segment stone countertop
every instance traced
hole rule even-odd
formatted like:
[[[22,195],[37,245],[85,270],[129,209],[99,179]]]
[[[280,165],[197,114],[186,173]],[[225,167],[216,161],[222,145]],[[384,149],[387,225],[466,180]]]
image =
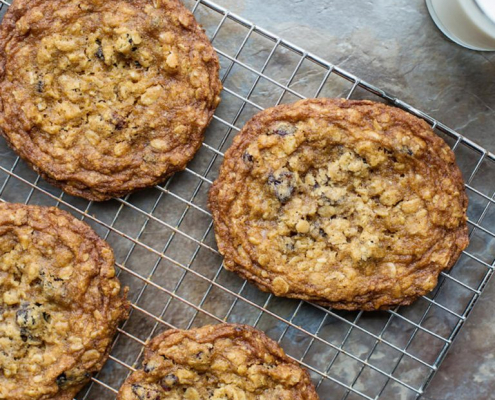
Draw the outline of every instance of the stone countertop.
[[[222,6],[339,66],[425,112],[495,153],[495,53],[479,53],[462,48],[447,40],[431,22],[423,0],[213,0]],[[494,398],[495,349],[495,316],[492,309],[495,299],[495,281],[488,285],[476,307],[457,337],[439,371],[426,391],[423,400],[465,400]],[[156,256],[151,252],[137,251],[137,256],[128,258],[131,243],[110,234],[109,240],[119,261],[128,260],[127,266],[145,277],[156,264]],[[125,330],[144,340],[156,329],[156,322],[142,314],[133,314]],[[182,280],[181,269],[169,265],[154,272],[154,282],[167,288],[179,287]],[[205,231],[212,221],[206,215],[189,213],[181,225],[182,231],[194,237]],[[177,301],[172,311],[164,312],[164,320],[184,328],[197,311]],[[130,364],[139,357],[141,346],[122,336],[112,354]],[[184,198],[196,198],[192,194],[197,184],[192,174],[177,174],[169,188]],[[154,216],[170,222],[183,218],[181,203],[166,198],[154,212]],[[2,199],[13,202],[24,202],[30,190],[23,182],[11,179],[1,194]],[[166,254],[173,259],[188,260],[197,252],[195,243],[178,238]],[[145,243],[155,249],[163,248],[162,238],[168,237],[162,225],[150,223],[142,237]],[[118,387],[128,370],[110,361],[99,377],[113,387]],[[145,217],[127,207],[119,226],[121,230],[134,236]],[[151,286],[142,297],[148,311],[159,313],[168,297]],[[90,214],[106,222],[121,209],[119,201],[91,205]],[[150,209],[161,192],[150,190],[135,195],[130,201],[146,210]],[[202,275],[211,276],[211,265],[220,265],[221,257],[209,252],[195,267]],[[197,305],[207,289],[193,280],[185,279],[185,287],[197,287],[195,291],[179,292]],[[205,304],[215,304],[220,312],[230,305],[231,298],[226,293],[213,291]],[[0,146],[0,165],[11,168],[16,157],[1,141]],[[139,279],[123,274],[122,283],[131,287],[130,299],[142,290]],[[110,392],[101,385],[93,385],[88,399],[108,398]],[[23,163],[19,163],[15,172],[25,179],[36,180],[36,175]],[[34,192],[30,202],[46,205],[56,205],[48,196]],[[233,322],[253,323],[256,315],[240,307],[235,315],[247,319]],[[201,170],[211,158],[204,154],[190,164],[190,168]],[[227,274],[220,277],[233,288],[240,287],[242,279]],[[195,203],[205,207],[207,190],[198,191]],[[285,300],[273,306],[288,312],[295,303]],[[367,345],[358,334],[351,346]],[[59,192],[41,180],[40,185],[44,190]],[[301,343],[293,335],[284,345]],[[342,364],[342,375],[350,375],[346,362]],[[106,230],[94,223],[94,228],[103,236]],[[199,314],[198,321],[214,322]],[[400,396],[388,396],[383,399],[402,400]],[[208,245],[215,246],[212,234],[207,241]],[[71,199],[77,207],[82,207],[79,199]],[[471,208],[474,214],[479,211],[473,201]],[[493,189],[494,173],[487,186]],[[218,138],[213,129],[211,143]],[[229,102],[225,101],[223,106],[229,110]],[[406,370],[407,374],[415,375],[413,370]],[[333,332],[335,327],[329,325],[328,330]],[[493,255],[495,247],[486,253]]]
[[[451,42],[443,36],[430,19],[424,0],[271,0],[215,0],[218,4],[295,44],[349,71],[420,109],[491,151],[495,153],[495,52],[476,52],[465,49]],[[454,400],[489,399],[495,390],[495,383],[492,378],[495,372],[495,317],[491,307],[495,300],[495,285],[493,280],[486,289],[476,307],[456,339],[441,367],[423,396],[425,400]]]

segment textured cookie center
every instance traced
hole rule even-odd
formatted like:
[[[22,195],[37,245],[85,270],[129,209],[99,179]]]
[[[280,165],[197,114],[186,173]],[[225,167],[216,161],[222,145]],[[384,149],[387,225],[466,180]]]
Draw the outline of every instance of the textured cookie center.
[[[34,117],[43,131],[59,136],[59,140],[68,146],[77,139],[76,128],[91,144],[97,144],[103,139],[113,136],[114,140],[131,140],[133,134],[139,134],[138,130],[151,127],[138,127],[129,117],[137,105],[151,106],[159,97],[164,95],[164,88],[154,83],[157,73],[157,66],[149,68],[153,58],[149,51],[141,48],[141,38],[137,32],[129,32],[125,27],[108,34],[100,30],[88,36],[65,37],[61,35],[54,35],[43,39],[37,55],[38,67],[30,72],[30,84],[36,86],[37,97],[35,103],[39,112]]]
[[[14,57],[21,70],[11,74],[10,79],[19,81],[13,94],[29,122],[29,127],[41,132],[32,138],[39,147],[56,158],[65,158],[68,149],[87,148],[84,152],[92,164],[96,164],[98,155],[122,157],[130,153],[131,148],[141,151],[148,146],[144,161],[155,161],[153,153],[170,151],[187,140],[194,118],[197,123],[204,123],[204,118],[192,113],[194,102],[205,100],[205,89],[197,89],[209,79],[204,68],[192,70],[191,63],[199,61],[199,55],[206,45],[195,42],[193,55],[189,38],[176,35],[177,27],[167,26],[153,5],[146,6],[144,11],[122,3],[116,10],[91,12],[93,6],[84,3],[78,8],[70,5],[60,11],[60,17],[66,18],[65,24],[58,20],[38,37],[37,31],[32,32],[18,53]],[[16,26],[23,32],[30,29],[29,21],[21,19]],[[188,25],[191,21],[184,19],[175,23]],[[209,50],[202,60],[212,59]],[[36,14],[29,17],[36,20]]]
[[[253,400],[262,398],[287,400],[292,399],[297,387],[303,379],[303,375],[300,369],[290,364],[277,365],[274,358],[267,354],[264,360],[255,358],[256,351],[249,343],[241,340],[219,339],[213,344],[202,344],[189,340],[184,340],[177,345],[156,354],[147,361],[144,366],[146,380],[131,385],[132,398],[142,400],[160,398],[195,400],[205,399],[216,400],[234,399]]]
[[[150,38],[144,40],[137,30],[121,26],[111,27],[105,19],[99,25],[96,17],[91,14],[70,27],[67,33],[56,33],[42,38],[41,42],[23,55],[33,60],[22,74],[24,91],[31,91],[32,103],[24,105],[24,110],[34,125],[44,132],[54,136],[52,140],[65,149],[81,142],[100,147],[103,140],[113,144],[106,149],[118,156],[125,154],[130,149],[129,145],[144,132],[153,130],[157,101],[167,95],[167,88],[173,81],[166,82],[160,78],[160,65],[172,76],[178,68],[177,52],[171,46]],[[164,39],[171,42],[174,36],[170,35]]]
[[[51,254],[51,249],[41,240],[41,247],[35,246],[32,241],[36,234],[30,228],[25,228],[16,234],[7,234],[2,237],[0,252],[0,346],[0,395],[5,396],[24,381],[24,393],[36,399],[43,393],[53,393],[59,389],[76,384],[87,378],[83,375],[77,377],[77,371],[59,371],[56,366],[63,354],[68,354],[63,344],[66,340],[71,351],[84,348],[81,337],[76,332],[70,333],[70,311],[68,295],[68,283],[73,273],[72,263],[74,259],[72,252],[68,249],[58,248],[56,256]],[[55,374],[57,380],[53,388],[51,375]],[[48,374],[48,378],[43,377],[44,373]],[[71,368],[70,362],[67,366]]]
[[[323,250],[322,245],[328,250],[327,254],[314,254],[318,263],[328,263],[344,253],[355,262],[366,261],[371,258],[383,258],[385,250],[397,229],[392,220],[386,219],[403,199],[399,179],[389,180],[376,176],[367,161],[348,148],[338,147],[332,149],[327,156],[328,162],[311,168],[307,171],[298,171],[285,167],[275,171],[268,178],[268,184],[274,195],[282,204],[277,216],[281,222],[278,228],[282,238],[280,252],[290,257],[294,256],[304,249]],[[402,214],[402,208],[397,208],[394,212]],[[417,199],[416,208],[420,208],[421,202]],[[274,183],[271,176],[275,177]]]
[[[431,244],[425,235],[433,225],[425,203],[432,200],[432,188],[424,185],[424,177],[417,173],[411,160],[414,153],[423,151],[424,143],[411,140],[398,150],[392,151],[375,141],[362,139],[348,146],[338,131],[330,127],[330,132],[308,133],[306,125],[299,129],[295,126],[284,124],[276,126],[249,145],[242,160],[250,170],[246,184],[247,190],[235,200],[239,207],[246,203],[250,214],[245,222],[237,222],[246,229],[247,239],[256,250],[256,261],[263,267],[275,272],[293,271],[310,272],[326,272],[325,280],[351,279],[358,274],[373,275],[379,271],[391,277],[395,276],[404,260],[412,261],[428,250]],[[273,282],[281,294],[289,288],[288,283],[279,277]],[[434,200],[441,210],[447,208],[447,197],[437,196]],[[307,274],[310,284],[322,285],[320,274]]]

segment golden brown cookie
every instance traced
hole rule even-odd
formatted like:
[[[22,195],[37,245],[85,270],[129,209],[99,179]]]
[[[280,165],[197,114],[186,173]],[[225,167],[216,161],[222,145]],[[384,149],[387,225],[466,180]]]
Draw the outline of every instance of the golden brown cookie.
[[[191,400],[223,400],[227,399],[248,400],[319,400],[308,373],[287,357],[282,349],[262,332],[246,325],[222,324],[189,330],[169,330],[156,337],[147,345],[142,369],[135,372],[129,377],[119,391],[118,400],[178,399]]]
[[[0,128],[11,147],[50,183],[60,187],[69,194],[99,201],[124,195],[135,190],[157,184],[176,171],[182,170],[201,145],[205,130],[218,104],[221,85],[218,77],[219,65],[216,53],[191,13],[177,0],[56,0],[14,0],[3,20],[0,30]]]
[[[310,99],[265,110],[248,122],[227,152],[218,178],[211,188],[209,202],[214,217],[216,238],[220,252],[225,256],[225,267],[275,295],[307,300],[336,308],[369,310],[382,309],[410,303],[436,286],[439,273],[451,267],[468,243],[466,208],[468,203],[461,175],[452,152],[443,140],[436,136],[425,122],[399,109],[368,101],[352,101],[329,99]]]
[[[0,211],[0,399],[11,400],[72,400],[75,394],[89,381],[91,374],[100,370],[106,361],[117,326],[128,315],[128,303],[120,292],[120,284],[115,276],[113,252],[105,241],[99,238],[89,226],[63,211],[53,208],[1,203]]]

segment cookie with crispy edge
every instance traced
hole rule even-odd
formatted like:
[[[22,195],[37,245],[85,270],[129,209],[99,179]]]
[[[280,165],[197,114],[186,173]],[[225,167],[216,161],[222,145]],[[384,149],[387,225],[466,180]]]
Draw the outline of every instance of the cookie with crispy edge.
[[[220,100],[219,62],[216,53],[192,14],[177,0],[83,0],[75,2],[70,0],[14,0],[3,19],[0,30],[0,127],[10,146],[36,171],[49,182],[70,194],[92,200],[101,201],[160,183],[173,173],[184,169],[201,145],[207,127]]]
[[[169,330],[156,337],[147,344],[142,369],[136,371],[125,381],[118,394],[118,400],[172,399],[198,400],[203,399],[247,399],[318,400],[318,396],[307,372],[290,359],[279,346],[262,332],[246,325],[222,324],[187,330]]]
[[[224,265],[263,290],[282,296],[307,300],[335,308],[373,310],[408,304],[435,288],[440,272],[450,269],[468,243],[468,233],[466,211],[468,202],[460,170],[455,163],[454,154],[443,140],[435,134],[425,122],[400,109],[368,101],[351,101],[332,99],[312,99],[268,109],[254,116],[242,129],[227,152],[218,178],[211,187],[209,205],[213,215],[218,248],[225,258]]]
[[[121,291],[119,281],[115,276],[113,252],[106,242],[100,238],[88,225],[60,209],[17,204],[0,204],[0,348],[0,398],[8,400],[71,400],[80,389],[89,381],[92,374],[100,370],[108,357],[112,341],[118,324],[128,316],[128,303]]]

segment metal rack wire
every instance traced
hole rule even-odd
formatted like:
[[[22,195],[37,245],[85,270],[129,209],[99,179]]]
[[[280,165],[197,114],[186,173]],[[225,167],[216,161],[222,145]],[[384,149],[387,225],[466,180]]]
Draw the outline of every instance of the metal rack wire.
[[[491,276],[495,265],[495,156],[431,117],[349,73],[289,43],[208,0],[185,0],[186,4],[206,30],[220,57],[224,87],[223,100],[208,131],[202,149],[184,172],[176,174],[163,185],[103,204],[89,202],[68,196],[44,182],[0,142],[0,200],[57,206],[71,212],[87,222],[114,247],[121,282],[130,286],[131,318],[119,329],[108,364],[76,399],[114,399],[118,389],[130,372],[139,367],[145,341],[161,331],[172,327],[185,328],[226,321],[250,324],[263,330],[282,345],[287,353],[310,371],[322,399],[416,399],[422,394]],[[466,180],[466,188],[470,198],[469,219],[471,244],[451,271],[442,274],[437,289],[411,306],[373,313],[335,311],[305,302],[277,298],[259,291],[222,267],[222,260],[215,246],[211,217],[206,208],[207,192],[232,138],[253,114],[266,107],[303,98],[319,96],[369,98],[390,103],[426,120],[453,148]],[[9,4],[0,0],[0,17]]]

